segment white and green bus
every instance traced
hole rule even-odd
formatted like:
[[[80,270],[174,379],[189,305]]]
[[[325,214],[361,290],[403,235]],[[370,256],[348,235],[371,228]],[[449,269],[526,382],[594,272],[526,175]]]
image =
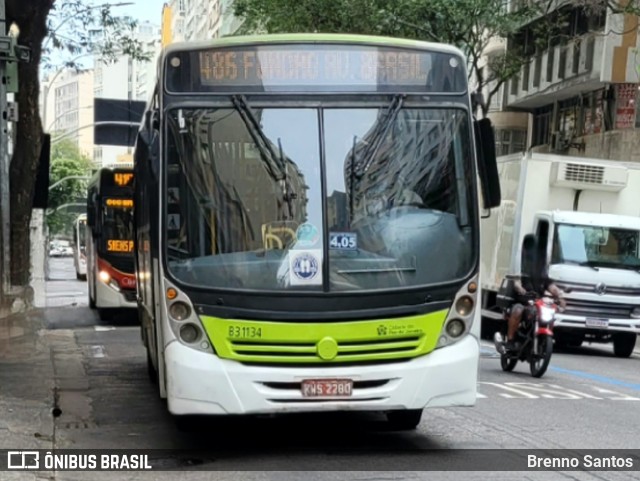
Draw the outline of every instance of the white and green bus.
[[[424,408],[475,405],[479,354],[480,211],[500,204],[492,127],[488,121],[475,121],[463,53],[450,46],[387,38],[348,35],[298,34],[224,38],[205,42],[168,45],[160,55],[157,86],[145,112],[135,147],[135,239],[138,305],[149,370],[170,410],[181,421],[185,415],[216,415],[355,410],[384,412],[396,429],[412,429],[419,423]]]

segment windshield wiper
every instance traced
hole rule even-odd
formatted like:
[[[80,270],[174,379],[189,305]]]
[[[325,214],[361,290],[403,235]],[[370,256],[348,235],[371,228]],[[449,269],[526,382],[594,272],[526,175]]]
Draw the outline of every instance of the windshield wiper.
[[[559,263],[564,264],[568,264],[586,267],[589,267],[596,271],[599,271],[599,267],[593,264],[593,261],[580,261],[568,259],[564,259]]]
[[[359,179],[364,175],[372,163],[388,132],[395,120],[402,106],[406,96],[402,94],[395,95],[384,116],[376,125],[375,129],[372,133],[369,143],[362,154],[361,159],[364,159],[364,163],[358,170],[354,164],[351,169],[351,175]],[[351,158],[355,161],[355,143]]]
[[[593,269],[599,272],[600,266],[596,265],[595,262],[595,261],[584,261],[577,263],[581,266],[585,266],[590,267]]]
[[[293,211],[292,202],[297,198],[297,194],[291,191],[288,175],[288,164],[285,158],[280,138],[278,138],[278,155],[274,150],[270,141],[263,131],[255,115],[248,104],[245,97],[241,95],[235,95],[231,97],[234,107],[239,114],[254,142],[269,174],[272,178],[279,183],[282,189],[283,198],[287,205],[289,217],[293,218]]]
[[[285,176],[283,172],[284,169],[283,160],[277,156],[269,140],[262,130],[258,121],[253,112],[248,105],[244,96],[240,95],[235,95],[231,97],[234,107],[239,114],[254,142],[263,160],[266,164],[267,170],[274,180],[279,181],[284,180]]]

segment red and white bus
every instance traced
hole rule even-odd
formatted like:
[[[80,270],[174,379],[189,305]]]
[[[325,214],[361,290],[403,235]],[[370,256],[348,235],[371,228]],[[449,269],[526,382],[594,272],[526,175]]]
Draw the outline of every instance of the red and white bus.
[[[92,178],[88,187],[86,245],[88,290],[90,308],[97,308],[101,319],[106,320],[110,319],[115,311],[122,309],[136,309],[136,281],[134,267],[133,212],[133,182],[134,176],[132,168],[113,168],[105,167],[98,171]]]

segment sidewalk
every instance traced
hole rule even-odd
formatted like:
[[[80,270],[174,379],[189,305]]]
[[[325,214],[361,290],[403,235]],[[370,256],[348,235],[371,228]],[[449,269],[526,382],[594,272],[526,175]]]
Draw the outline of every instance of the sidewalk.
[[[0,319],[0,449],[28,449],[32,448],[51,449],[53,445],[54,424],[52,412],[54,401],[54,378],[50,350],[44,334],[44,316],[40,309]]]

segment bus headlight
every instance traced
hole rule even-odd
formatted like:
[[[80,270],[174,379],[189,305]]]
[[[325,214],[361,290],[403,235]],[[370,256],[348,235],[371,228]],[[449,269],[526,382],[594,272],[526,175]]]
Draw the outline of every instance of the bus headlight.
[[[448,321],[445,328],[448,335],[453,338],[457,338],[461,336],[465,330],[465,325],[463,321],[459,319],[453,319]]]
[[[206,331],[202,325],[199,316],[200,308],[193,305],[188,295],[172,285],[165,279],[163,287],[165,296],[164,305],[165,310],[163,316],[167,321],[174,339],[187,347],[215,355],[215,350],[211,344]]]
[[[199,328],[193,324],[189,323],[184,325],[180,327],[180,336],[183,341],[190,344],[197,342],[201,337],[201,332]]]
[[[99,273],[99,276],[100,280],[106,284],[109,284],[109,282],[111,279],[111,277],[109,273],[101,270]]]
[[[191,314],[191,308],[185,303],[181,301],[177,301],[170,305],[169,309],[169,313],[171,317],[179,321],[182,321],[188,318]]]
[[[465,317],[469,315],[473,310],[474,304],[473,300],[470,296],[466,295],[461,297],[457,300],[455,304],[457,313],[461,316]]]
[[[454,343],[462,339],[464,335],[469,333],[474,320],[474,315],[477,304],[478,286],[478,279],[475,277],[465,283],[457,293],[444,323],[435,348],[440,348]]]

